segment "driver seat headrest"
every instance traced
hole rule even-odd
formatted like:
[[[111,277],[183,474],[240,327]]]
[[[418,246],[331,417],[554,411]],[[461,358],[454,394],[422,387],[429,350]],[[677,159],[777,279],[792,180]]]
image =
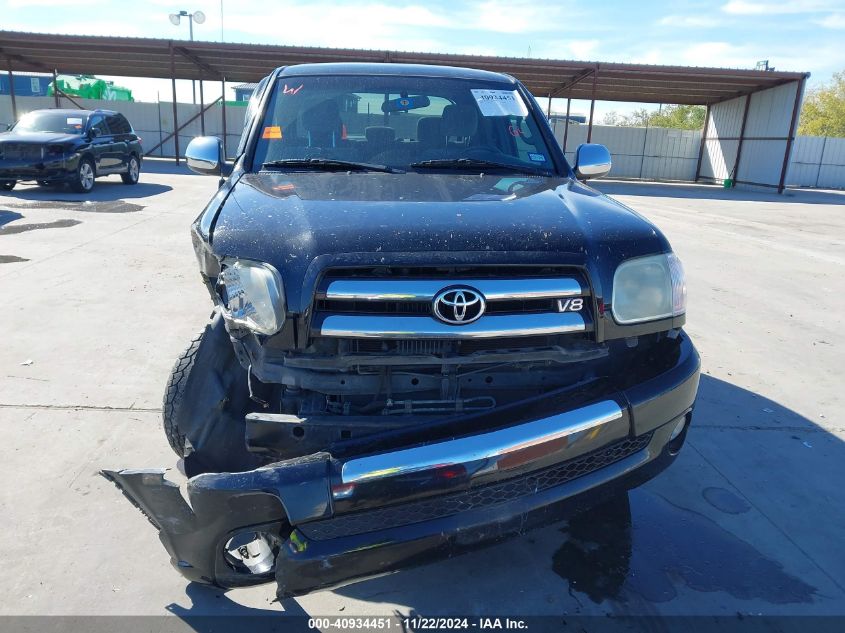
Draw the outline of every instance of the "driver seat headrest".
[[[466,105],[452,104],[444,107],[442,118],[442,132],[445,137],[460,137],[464,138],[472,136],[476,133],[478,126],[478,113],[477,108],[473,105]]]
[[[309,146],[319,147],[336,146],[342,137],[343,124],[340,117],[339,108],[336,100],[330,99],[315,105],[302,113],[302,124],[308,134]]]

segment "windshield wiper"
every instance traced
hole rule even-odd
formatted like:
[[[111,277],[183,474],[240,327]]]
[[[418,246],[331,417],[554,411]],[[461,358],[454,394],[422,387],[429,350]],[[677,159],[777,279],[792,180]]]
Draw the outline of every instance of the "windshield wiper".
[[[325,170],[343,170],[366,171],[373,171],[389,173],[405,173],[401,170],[397,169],[381,164],[321,158],[294,158],[269,161],[262,164],[262,169],[284,168],[288,167],[293,168],[311,168]]]
[[[457,168],[462,169],[485,168],[508,169],[520,173],[525,173],[535,175],[549,175],[549,171],[526,166],[473,158],[451,158],[449,159],[433,159],[412,163],[409,167],[426,169],[445,168]]]

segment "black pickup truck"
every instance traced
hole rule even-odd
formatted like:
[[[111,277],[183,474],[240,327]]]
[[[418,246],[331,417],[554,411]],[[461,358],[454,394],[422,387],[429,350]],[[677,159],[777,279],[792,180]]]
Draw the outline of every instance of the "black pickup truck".
[[[187,480],[188,502],[161,469],[103,471],[153,523],[176,568],[191,580],[232,588],[275,579],[282,598],[446,556],[566,517],[640,484],[670,465],[684,443],[698,386],[700,359],[684,330],[686,295],[683,268],[660,230],[637,213],[583,183],[610,171],[610,154],[600,145],[581,144],[570,167],[534,98],[513,77],[469,69],[393,64],[317,64],[280,68],[260,83],[247,108],[245,127],[234,165],[226,164],[218,138],[197,138],[186,149],[189,168],[221,178],[220,189],[191,227],[200,273],[215,306],[211,320],[176,363],[164,397],[164,429]]]

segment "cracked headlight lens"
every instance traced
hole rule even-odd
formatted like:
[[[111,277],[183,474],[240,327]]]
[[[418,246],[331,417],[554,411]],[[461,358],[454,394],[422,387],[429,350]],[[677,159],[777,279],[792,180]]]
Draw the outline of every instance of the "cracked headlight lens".
[[[683,267],[679,259],[672,253],[630,259],[620,264],[615,272],[611,302],[614,319],[621,324],[630,324],[677,316],[686,312],[686,288]]]
[[[284,323],[285,313],[285,304],[282,282],[279,274],[273,267],[262,263],[239,259],[222,261],[223,268],[218,278],[218,288],[225,318],[231,322],[248,328],[259,334],[271,335],[280,330]]]

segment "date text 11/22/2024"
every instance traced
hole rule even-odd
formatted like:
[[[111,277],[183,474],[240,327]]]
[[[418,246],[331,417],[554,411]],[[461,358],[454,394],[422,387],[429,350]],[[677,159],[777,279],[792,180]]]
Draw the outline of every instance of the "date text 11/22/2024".
[[[322,631],[333,630],[391,630],[394,626],[403,630],[469,630],[473,629],[482,630],[526,630],[528,626],[527,622],[521,618],[481,617],[472,618],[462,617],[434,617],[411,616],[407,617],[342,617],[308,618],[308,628]]]

